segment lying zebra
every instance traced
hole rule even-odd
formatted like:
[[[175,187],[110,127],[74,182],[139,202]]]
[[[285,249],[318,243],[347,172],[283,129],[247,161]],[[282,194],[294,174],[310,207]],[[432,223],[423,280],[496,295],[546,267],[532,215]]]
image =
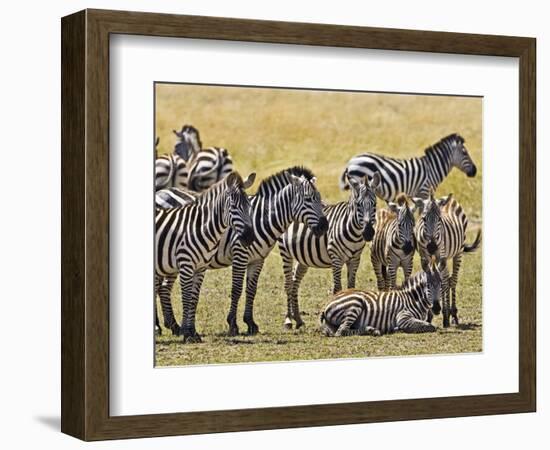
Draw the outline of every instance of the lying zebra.
[[[442,284],[440,271],[434,257],[425,270],[418,272],[406,281],[400,289],[380,292],[372,291],[348,290],[337,294],[320,315],[321,330],[328,336],[343,336],[355,334],[368,334],[377,336],[398,331],[409,333],[435,332],[436,327],[425,320],[429,310],[439,311]]]
[[[388,209],[381,209],[377,213],[374,237],[371,246],[371,260],[377,279],[377,290],[386,290],[395,289],[397,273],[400,266],[403,270],[405,282],[412,273],[415,244],[414,229],[415,224],[414,213],[415,207],[410,209],[406,195],[402,194],[397,197],[397,203],[388,202]]]
[[[320,268],[331,268],[333,275],[333,293],[339,292],[342,288],[341,276],[343,265],[347,265],[347,286],[352,289],[355,285],[356,273],[360,262],[361,254],[367,242],[373,239],[376,210],[376,196],[374,191],[380,181],[380,175],[376,172],[372,179],[351,177],[349,181],[352,188],[348,201],[325,206],[323,210],[328,220],[328,232],[323,236],[316,235],[301,224],[295,223],[287,230],[279,240],[279,246],[285,278],[284,286],[287,296],[287,312],[284,323],[285,328],[291,329],[293,319],[298,330],[303,324],[298,307],[298,292],[301,282],[309,267]]]
[[[377,190],[377,195],[386,201],[393,201],[400,192],[412,197],[427,198],[431,190],[435,190],[449,174],[454,166],[463,172],[469,177],[474,177],[477,171],[476,167],[469,154],[464,144],[464,138],[457,134],[451,134],[425,150],[425,156],[407,159],[398,159],[372,153],[365,153],[357,155],[350,159],[340,179],[340,189],[350,189],[347,180],[348,175],[361,177],[367,175],[371,177],[377,170],[381,175],[381,182]]]
[[[421,213],[415,227],[415,232],[418,249],[423,267],[433,255],[441,262],[443,282],[443,297],[442,301],[443,327],[449,327],[449,320],[451,316],[455,325],[459,323],[456,301],[456,289],[463,253],[469,253],[477,250],[481,242],[481,229],[472,244],[466,244],[466,231],[468,224],[468,218],[459,202],[450,195],[436,200],[432,192],[427,200],[417,198],[413,199]],[[450,259],[453,263],[452,276],[449,276],[447,264]]]
[[[245,248],[236,237],[233,230],[229,228],[221,239],[212,257],[206,266],[207,270],[232,266],[231,306],[227,319],[230,335],[236,335],[239,331],[236,320],[237,306],[243,290],[244,278],[246,273],[246,300],[244,320],[248,327],[248,334],[257,334],[259,329],[253,318],[253,306],[259,277],[265,260],[275,245],[278,239],[292,223],[303,223],[316,237],[324,234],[327,229],[327,220],[323,213],[321,197],[315,186],[315,178],[312,172],[302,167],[292,167],[281,171],[261,181],[257,194],[250,196],[250,212],[254,235],[250,246]],[[170,293],[175,277],[167,277],[159,287],[159,293],[166,327],[171,329],[174,334],[178,333],[178,327],[174,320],[170,299]],[[172,207],[194,201],[187,192],[175,190],[163,192],[164,197],[157,195],[157,206],[160,200]]]

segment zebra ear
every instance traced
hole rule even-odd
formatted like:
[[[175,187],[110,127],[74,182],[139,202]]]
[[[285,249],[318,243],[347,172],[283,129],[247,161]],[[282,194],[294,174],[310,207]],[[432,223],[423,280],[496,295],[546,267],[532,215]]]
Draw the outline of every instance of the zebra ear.
[[[415,206],[415,209],[417,209],[421,212],[422,212],[425,205],[425,201],[422,198],[414,197],[413,196],[412,200]]]
[[[445,206],[452,198],[453,194],[451,192],[451,194],[438,200],[438,202],[437,202],[440,207]]]
[[[381,176],[379,172],[378,171],[374,173],[369,184],[370,187],[374,189],[378,187],[381,181]]]
[[[351,187],[355,190],[357,190],[359,186],[360,182],[355,176],[350,176],[348,173],[347,177],[350,188]]]
[[[399,212],[399,208],[398,204],[391,202],[390,203],[389,201],[388,206],[390,210],[391,211],[396,214]]]
[[[243,182],[243,186],[245,190],[251,187],[254,182],[256,177],[256,173],[254,172],[253,172],[249,174],[249,175]]]

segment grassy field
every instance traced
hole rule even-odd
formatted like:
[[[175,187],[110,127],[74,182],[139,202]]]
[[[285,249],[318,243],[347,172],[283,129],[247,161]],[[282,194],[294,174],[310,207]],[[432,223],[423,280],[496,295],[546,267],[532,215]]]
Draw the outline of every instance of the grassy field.
[[[296,164],[305,165],[315,172],[323,199],[329,202],[345,200],[348,194],[339,190],[338,179],[348,159],[357,153],[371,151],[404,158],[422,155],[423,149],[450,133],[459,132],[466,140],[466,145],[478,168],[478,175],[471,179],[455,169],[438,190],[438,195],[453,193],[463,205],[470,218],[468,241],[472,241],[481,224],[482,136],[482,100],[478,98],[327,92],[173,85],[156,85],[156,133],[160,138],[159,153],[172,152],[175,137],[171,131],[187,123],[199,128],[204,147],[214,145],[228,148],[238,171],[244,175],[255,170],[259,180],[277,171]],[[261,276],[255,303],[255,318],[260,328],[260,335],[228,337],[225,319],[230,304],[231,268],[207,272],[198,308],[197,329],[203,337],[203,344],[184,345],[166,330],[156,343],[156,365],[172,365],[318,359],[470,352],[482,351],[482,251],[464,257],[458,289],[458,305],[461,324],[444,330],[440,327],[435,334],[407,335],[402,333],[380,337],[360,336],[332,339],[321,336],[317,330],[319,312],[330,299],[332,285],[331,270],[310,269],[301,285],[300,306],[306,325],[304,329],[289,331],[282,329],[286,306],[280,257],[276,248],[268,258]],[[367,247],[357,276],[357,289],[369,289],[376,285]],[[172,294],[177,318],[181,318],[181,302],[177,287]],[[241,318],[244,304],[242,297],[238,313]],[[435,318],[435,325],[441,326],[441,316]],[[247,327],[240,321],[241,332]],[[416,256],[415,270],[420,266]]]

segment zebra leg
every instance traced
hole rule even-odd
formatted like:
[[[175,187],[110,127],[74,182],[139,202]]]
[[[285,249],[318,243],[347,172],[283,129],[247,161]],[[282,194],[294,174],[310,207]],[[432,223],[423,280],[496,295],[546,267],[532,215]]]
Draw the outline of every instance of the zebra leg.
[[[285,252],[284,248],[280,247],[281,256],[283,265],[284,279],[284,287],[287,298],[287,313],[284,322],[284,328],[289,330],[292,329],[292,298],[291,294],[294,282],[293,281],[293,264],[294,262],[291,256]]]
[[[450,286],[450,278],[448,270],[447,261],[443,259],[441,263],[443,269],[441,270],[442,282],[442,305],[443,327],[447,329],[450,325],[449,317],[450,318],[449,294]]]
[[[247,268],[248,258],[240,253],[236,253],[233,257],[232,266],[232,279],[231,302],[230,310],[227,317],[227,322],[229,326],[229,335],[234,336],[238,335],[239,331],[237,323],[237,313],[238,303],[242,293],[245,273]]]
[[[248,335],[254,335],[259,332],[259,328],[253,318],[253,305],[256,294],[259,277],[265,260],[261,260],[248,266],[247,271],[247,276],[246,299],[243,321],[248,325]]]
[[[159,320],[158,314],[158,310],[157,306],[156,297],[159,291],[160,283],[161,285],[161,280],[159,276],[155,274],[155,288],[154,303],[155,325],[155,332],[158,336],[162,335],[162,331]]]
[[[333,294],[335,294],[342,290],[341,275],[343,264],[340,258],[334,255],[331,255],[332,268],[333,278]]]
[[[387,291],[395,289],[396,285],[396,281],[398,265],[394,259],[391,259],[388,265],[386,270],[385,285],[385,290]]]
[[[385,278],[383,274],[382,268],[382,264],[378,261],[371,259],[376,277],[377,281],[377,287],[378,291],[380,291],[384,290],[385,286]]]
[[[299,309],[298,293],[301,282],[307,272],[308,267],[299,263],[295,267],[293,278],[293,286],[291,292],[292,298],[291,307],[291,311],[292,317],[296,324],[296,329],[298,329],[304,325],[304,323],[301,317]]]
[[[397,319],[397,328],[401,331],[408,333],[421,333],[434,332],[436,331],[436,327],[430,323],[416,318],[408,311],[405,311],[398,314]]]
[[[177,275],[170,275],[159,279],[158,288],[158,292],[160,299],[162,311],[164,319],[164,326],[171,331],[173,335],[179,335],[181,331],[179,326],[174,316],[171,300],[171,292]]]
[[[196,301],[194,294],[195,277],[193,271],[184,269],[180,271],[180,285],[183,309],[182,326],[183,343],[197,343],[201,342],[201,337],[196,331],[195,327]]]
[[[356,279],[356,275],[360,262],[360,253],[351,259],[346,263],[347,269],[347,286],[349,290],[355,288]]]
[[[348,312],[347,312],[345,316],[334,335],[335,337],[346,336],[353,334],[351,328],[357,320],[359,314],[359,310],[354,309]]]
[[[462,254],[459,254],[454,257],[453,262],[453,270],[452,274],[450,290],[451,296],[451,314],[454,324],[457,325],[459,324],[459,321],[457,313],[456,300],[456,288],[458,281],[458,277],[459,271],[461,266]]]
[[[413,270],[413,258],[411,257],[402,262],[402,267],[404,275],[404,279],[403,282],[407,281],[411,275]]]

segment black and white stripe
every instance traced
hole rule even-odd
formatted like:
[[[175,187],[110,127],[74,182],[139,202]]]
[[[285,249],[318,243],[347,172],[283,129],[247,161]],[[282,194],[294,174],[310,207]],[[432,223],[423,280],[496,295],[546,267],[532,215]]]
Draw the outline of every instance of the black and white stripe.
[[[347,180],[347,175],[358,176],[371,176],[375,172],[380,172],[382,180],[377,190],[377,195],[387,201],[394,201],[398,193],[404,193],[409,196],[427,198],[431,190],[435,190],[447,176],[454,166],[463,172],[469,177],[474,177],[477,171],[476,167],[469,154],[464,144],[464,138],[457,134],[451,134],[425,150],[425,156],[408,159],[398,159],[372,153],[363,153],[350,159],[345,170],[340,179],[340,188],[345,189],[350,189]]]
[[[428,310],[438,310],[442,284],[441,275],[436,263],[432,261],[426,269],[409,278],[400,290],[385,291],[381,292],[350,290],[339,293],[325,308],[320,317],[321,330],[328,336],[342,336],[354,334],[368,334],[377,336],[398,331],[409,333],[434,332],[436,328],[430,323],[426,321]]]
[[[404,282],[408,279],[412,272],[415,245],[414,230],[415,223],[414,214],[414,209],[409,206],[406,196],[402,194],[397,197],[397,203],[390,202],[387,209],[382,209],[377,212],[375,234],[371,246],[371,260],[377,279],[378,291],[395,289],[396,285],[397,271],[401,266],[404,274]]]
[[[234,230],[236,237],[245,246],[250,245],[253,237],[252,224],[250,218],[250,202],[244,190],[253,183],[254,173],[245,182],[236,172],[231,174],[197,197],[194,202],[181,208],[157,209],[155,221],[155,249],[156,253],[155,264],[155,287],[160,296],[164,314],[165,325],[178,334],[180,330],[173,316],[165,314],[172,310],[170,300],[169,291],[177,275],[179,275],[183,307],[182,331],[184,342],[200,342],[200,337],[195,328],[195,316],[201,285],[210,260],[216,252],[221,239],[228,228]]]
[[[155,193],[155,207],[165,209],[180,207],[185,206],[190,203],[194,202],[199,194],[185,189],[173,188],[169,188],[160,190]]]
[[[375,173],[370,183],[366,178],[358,179],[354,177],[350,177],[351,192],[349,201],[325,206],[323,210],[328,220],[328,230],[326,234],[321,236],[316,235],[302,224],[294,223],[283,235],[279,240],[279,246],[285,278],[285,289],[287,297],[287,312],[284,324],[287,329],[292,328],[292,319],[296,324],[296,328],[300,328],[303,324],[300,314],[298,303],[298,292],[300,284],[309,267],[320,268],[331,268],[333,275],[333,293],[341,290],[341,274],[344,263],[347,267],[347,280],[348,288],[354,287],[356,274],[360,262],[361,254],[367,241],[373,240],[376,209],[376,196],[374,191],[380,181],[380,175]]]
[[[459,202],[450,195],[439,199],[434,199],[433,192],[427,200],[417,198],[413,199],[420,211],[420,216],[415,227],[415,235],[419,253],[424,267],[432,256],[441,262],[443,277],[443,299],[442,303],[443,319],[443,326],[448,328],[450,315],[456,325],[459,321],[456,304],[456,289],[463,253],[468,253],[477,250],[481,242],[481,229],[477,235],[475,240],[471,245],[465,243],[468,220],[467,216]],[[451,259],[453,264],[452,276],[449,277],[447,263]],[[452,297],[450,306],[449,301],[450,295]]]

